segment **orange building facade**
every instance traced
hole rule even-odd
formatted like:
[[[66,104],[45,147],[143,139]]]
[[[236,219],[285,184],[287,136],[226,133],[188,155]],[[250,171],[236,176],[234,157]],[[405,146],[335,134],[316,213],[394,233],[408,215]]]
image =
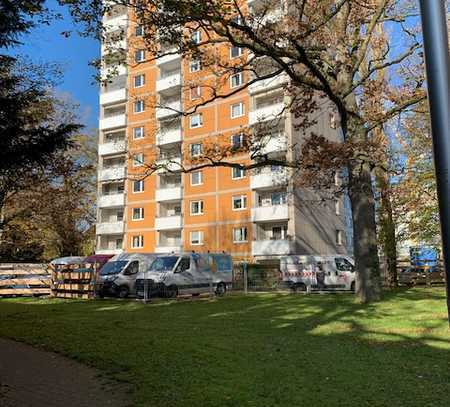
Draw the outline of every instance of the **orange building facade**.
[[[256,173],[246,173],[236,168],[224,167],[205,168],[189,173],[183,171],[206,146],[226,140],[239,148],[243,129],[275,118],[284,107],[284,89],[287,79],[283,76],[257,83],[225,99],[219,99],[200,107],[191,115],[180,114],[203,100],[210,86],[227,90],[249,80],[245,76],[224,78],[205,71],[194,61],[181,58],[179,54],[170,54],[154,61],[146,54],[140,38],[141,28],[131,21],[125,9],[118,8],[104,19],[111,32],[126,29],[127,36],[119,46],[127,51],[127,62],[114,69],[114,74],[108,84],[102,87],[100,96],[101,114],[100,118],[97,247],[97,253],[118,253],[122,252],[163,253],[189,251],[230,253],[235,260],[265,261],[287,254],[325,254],[346,252],[346,229],[344,221],[344,203],[341,198],[315,209],[308,203],[307,194],[296,187],[289,173],[281,168],[268,168]],[[268,154],[276,156],[289,154],[289,146],[295,143],[294,119],[285,111],[274,129],[275,136],[265,147]],[[324,111],[313,131],[336,132],[330,125],[330,114]],[[231,59],[241,52],[222,45],[221,54]],[[148,163],[166,163],[165,167],[149,172]],[[242,155],[230,158],[241,163],[250,159]],[[102,72],[107,74],[109,67],[105,65]]]

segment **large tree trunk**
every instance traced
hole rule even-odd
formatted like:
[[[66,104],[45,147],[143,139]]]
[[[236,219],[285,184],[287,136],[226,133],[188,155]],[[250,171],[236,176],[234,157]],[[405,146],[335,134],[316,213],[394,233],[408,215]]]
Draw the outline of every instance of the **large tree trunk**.
[[[398,282],[397,273],[397,252],[396,241],[395,224],[393,218],[392,206],[389,181],[386,172],[377,175],[377,181],[381,199],[379,213],[380,235],[383,247],[383,251],[386,259],[386,268],[388,279],[388,283],[390,287],[396,287]]]
[[[348,178],[349,196],[351,204],[354,239],[354,251],[356,275],[356,295],[359,301],[363,303],[379,300],[381,297],[381,284],[377,241],[375,207],[375,201],[370,168],[368,164],[364,163],[354,163],[348,167]],[[366,138],[366,131],[364,127],[361,123],[355,121],[349,125],[349,133],[354,140],[362,140]]]

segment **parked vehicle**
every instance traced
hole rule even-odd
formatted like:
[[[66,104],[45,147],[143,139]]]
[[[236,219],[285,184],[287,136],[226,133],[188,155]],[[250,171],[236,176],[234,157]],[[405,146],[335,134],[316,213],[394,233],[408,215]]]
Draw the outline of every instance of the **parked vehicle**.
[[[83,264],[84,262],[85,257],[77,256],[69,256],[67,257],[63,257],[54,259],[49,263],[52,265],[56,265],[60,266],[63,265],[68,265]]]
[[[349,290],[354,291],[355,287],[355,282],[354,261],[351,257],[343,255],[312,256],[310,255],[291,255],[280,258],[280,266],[281,278],[286,286],[295,291],[326,290]]]
[[[213,291],[218,295],[224,295],[227,290],[231,288],[233,263],[230,255],[210,253],[206,254],[189,253],[185,254],[173,254],[160,256],[153,261],[148,271],[140,273],[136,281],[136,293],[139,298],[144,298],[147,291],[147,298],[158,296],[173,298],[180,294],[189,294],[196,295]]]
[[[114,255],[95,254],[96,255],[91,255],[85,258],[84,261],[85,263],[94,264],[98,264],[100,268],[110,260],[113,256]]]
[[[116,296],[120,298],[126,298],[131,294],[135,294],[135,284],[137,275],[148,269],[157,255],[155,254],[122,253],[113,257],[101,269],[96,284],[96,292],[99,297],[108,296]]]

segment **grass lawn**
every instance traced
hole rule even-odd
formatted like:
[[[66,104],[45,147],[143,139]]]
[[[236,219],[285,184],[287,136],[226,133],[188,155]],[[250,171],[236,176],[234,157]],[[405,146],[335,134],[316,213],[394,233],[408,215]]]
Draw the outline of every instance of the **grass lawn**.
[[[351,295],[291,295],[267,294],[227,297],[221,299],[154,303],[146,305],[137,302],[53,300],[37,299],[12,299],[0,301],[0,336],[9,337],[62,353],[104,370],[109,377],[133,383],[135,405],[152,407],[199,406],[256,406],[260,407],[279,406],[450,406],[450,334],[446,320],[445,293],[441,288],[419,288],[388,293],[383,302],[368,306],[356,305]]]

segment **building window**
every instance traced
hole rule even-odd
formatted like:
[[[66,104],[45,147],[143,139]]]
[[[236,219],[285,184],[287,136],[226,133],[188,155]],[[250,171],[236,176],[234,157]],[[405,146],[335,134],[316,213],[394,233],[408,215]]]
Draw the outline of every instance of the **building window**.
[[[244,115],[244,103],[241,102],[236,104],[231,105],[231,118],[235,118],[240,117]]]
[[[142,37],[144,34],[144,26],[142,25],[137,25],[135,28],[135,36],[140,37]]]
[[[132,236],[132,240],[131,245],[132,248],[143,248],[144,244],[144,237],[141,235],[137,235],[139,236]]]
[[[241,210],[246,209],[247,205],[247,196],[245,195],[242,195],[238,196],[233,196],[232,199],[232,206],[233,210]]]
[[[287,204],[287,193],[285,192],[273,192],[271,195],[271,204],[272,206],[279,205],[283,205]]]
[[[273,226],[271,232],[271,240],[283,240],[287,239],[287,226]]]
[[[122,222],[123,220],[123,210],[119,210],[121,211],[117,211],[116,216],[116,221],[118,222]]]
[[[238,228],[233,228],[233,242],[236,243],[240,243],[247,242],[247,227],[240,227]]]
[[[231,59],[239,57],[243,54],[243,49],[241,47],[233,46],[230,49],[230,57]]]
[[[203,231],[193,231],[191,232],[190,233],[190,239],[191,245],[202,245],[203,243],[203,235],[204,237]]]
[[[241,72],[230,76],[230,87],[233,88],[241,86],[243,83],[243,73]]]
[[[140,180],[136,181],[133,181],[133,193],[139,193],[144,191],[144,180]]]
[[[191,100],[197,99],[201,97],[201,87],[199,86],[195,86],[190,89],[190,96]]]
[[[137,128],[133,128],[133,139],[135,140],[144,138],[144,127],[135,127]]]
[[[143,153],[140,153],[133,155],[133,167],[138,167],[143,166],[144,162],[144,155]]]
[[[244,133],[240,133],[238,134],[233,134],[231,140],[233,150],[234,149],[238,149],[244,147],[245,135]]]
[[[203,201],[191,201],[190,210],[191,215],[203,215],[204,205]]]
[[[194,59],[190,61],[189,68],[191,73],[197,72],[201,70],[201,61],[197,59]]]
[[[123,239],[121,238],[115,240],[115,248],[119,250],[122,249],[123,249]]]
[[[203,124],[203,117],[202,113],[198,113],[198,114],[191,115],[189,119],[190,119],[190,128],[198,128],[202,126]]]
[[[134,102],[134,113],[139,113],[144,112],[145,108],[145,104],[143,100],[139,100]]]
[[[132,213],[132,220],[143,220],[144,218],[144,208],[140,207],[141,208],[133,208]]]
[[[340,215],[340,203],[339,199],[336,199],[335,202],[335,213],[336,215]]]
[[[232,179],[241,179],[245,177],[245,170],[241,168],[235,167],[233,167],[232,170]]]
[[[336,230],[336,244],[338,245],[342,245],[343,243],[342,244],[343,238],[343,232],[340,230]]]
[[[190,145],[190,153],[191,157],[197,157],[201,155],[202,153],[202,144],[200,143],[195,143]]]
[[[196,171],[191,173],[191,185],[194,186],[203,184],[203,175],[202,171]]]
[[[191,41],[196,44],[199,44],[201,41],[201,36],[202,38],[201,31],[197,30],[191,34]]]
[[[145,50],[141,49],[135,52],[135,62],[138,63],[143,62],[145,59]]]
[[[145,82],[145,76],[144,74],[141,74],[134,76],[134,87],[137,88],[144,86]]]

